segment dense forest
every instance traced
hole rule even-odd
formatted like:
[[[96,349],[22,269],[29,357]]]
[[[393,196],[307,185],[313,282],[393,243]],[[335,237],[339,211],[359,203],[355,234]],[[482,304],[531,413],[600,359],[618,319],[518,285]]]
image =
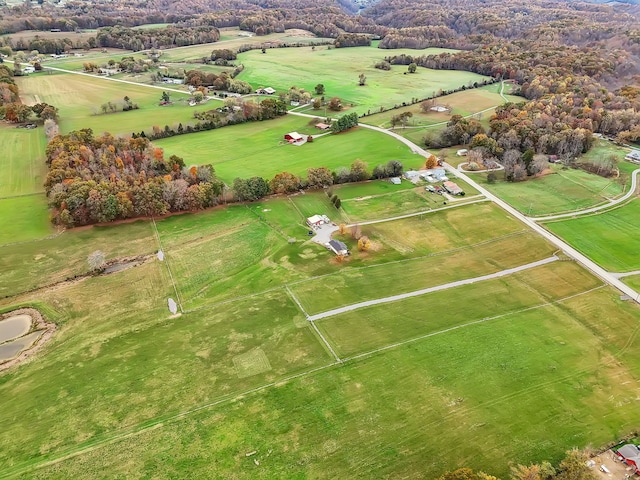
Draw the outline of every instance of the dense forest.
[[[95,138],[90,128],[55,137],[48,145],[46,151],[49,168],[45,184],[54,223],[68,227],[140,216],[164,215],[168,212],[201,209],[216,205],[224,185],[217,179],[212,165],[193,166],[187,169],[183,160],[175,155],[165,159],[162,149],[154,148],[147,138],[122,138],[106,134]]]

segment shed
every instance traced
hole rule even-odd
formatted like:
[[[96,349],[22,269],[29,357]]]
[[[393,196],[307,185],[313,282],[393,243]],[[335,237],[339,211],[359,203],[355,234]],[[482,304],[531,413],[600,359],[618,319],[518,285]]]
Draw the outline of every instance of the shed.
[[[314,126],[319,129],[324,131],[329,129],[331,128],[330,125],[323,123],[319,123]]]
[[[453,195],[461,195],[464,193],[462,189],[455,183],[450,181],[445,181],[443,184],[444,189],[450,194]]]
[[[327,248],[333,252],[337,255],[348,255],[349,253],[347,246],[342,242],[337,240],[331,240],[326,244]]]
[[[286,134],[285,133],[284,138],[285,140],[291,142],[295,142],[302,141],[305,137],[297,132],[290,132]]]
[[[636,163],[640,163],[640,150],[632,150],[630,153],[625,156],[625,159],[632,162]]]
[[[468,150],[466,149],[459,149],[456,153],[457,156],[466,156],[468,154]]]
[[[634,472],[638,472],[640,464],[640,452],[638,449],[638,447],[632,444],[628,444],[619,448],[616,453],[621,460],[626,464],[630,466],[634,469]]]
[[[317,215],[317,214],[310,217],[308,217],[306,221],[309,226],[319,226],[329,222],[326,221],[328,217],[321,215]]]
[[[277,91],[271,87],[267,87],[265,88],[260,88],[255,91],[256,94],[262,94],[271,95],[275,93]]]
[[[401,184],[401,180],[400,177],[392,177],[388,179],[392,184],[396,185],[400,185]]]

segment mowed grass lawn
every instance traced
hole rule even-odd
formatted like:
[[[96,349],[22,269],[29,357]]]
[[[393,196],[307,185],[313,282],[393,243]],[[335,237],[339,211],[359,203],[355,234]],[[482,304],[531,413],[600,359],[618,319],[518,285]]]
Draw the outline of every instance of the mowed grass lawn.
[[[309,123],[309,119],[289,115],[273,120],[231,126],[216,130],[185,135],[154,141],[156,145],[163,148],[166,154],[182,156],[187,164],[213,164],[219,177],[230,185],[236,177],[245,178],[258,175],[270,180],[275,174],[285,171],[306,177],[307,168],[324,166],[333,170],[343,166],[348,168],[358,158],[367,163],[370,171],[378,164],[385,164],[390,160],[399,160],[408,168],[423,164],[423,158],[412,153],[408,147],[387,135],[362,128],[356,128],[337,135],[328,135],[300,146],[290,145],[283,141],[284,134],[294,130],[302,134],[317,133]]]
[[[35,194],[11,198],[0,198],[0,246],[17,242],[21,242],[43,238],[55,232],[49,218],[47,200],[44,194]],[[4,284],[8,272],[2,271],[3,282],[0,282],[0,292]],[[4,263],[4,259],[0,259],[0,264]],[[12,249],[17,247],[9,247]]]
[[[193,122],[194,107],[189,107],[185,100],[189,98],[189,94],[170,93],[174,104],[170,106],[159,106],[162,90],[148,87],[121,83],[93,77],[65,73],[61,74],[41,74],[20,78],[18,83],[24,102],[31,104],[41,102],[46,102],[59,108],[60,128],[63,133],[83,128],[92,128],[97,135],[106,131],[116,134],[129,134],[143,130],[150,131],[155,124],[162,128],[166,125],[173,126],[179,123]],[[133,103],[137,103],[140,109],[131,111],[102,114],[99,106],[110,101],[120,105],[124,96],[128,96]],[[211,105],[220,103],[212,101]]]
[[[562,238],[574,247],[607,270],[618,272],[624,272],[640,269],[640,258],[637,253],[640,242],[640,200],[636,199],[624,206],[599,214],[560,221],[548,222],[544,226]]]
[[[605,203],[627,191],[625,186],[619,180],[606,178],[577,169],[565,169],[558,165],[551,165],[552,174],[518,183],[502,181],[500,172],[496,172],[500,181],[494,184],[486,183],[486,174],[473,174],[473,178],[482,181],[483,186],[525,214],[535,216],[554,214],[578,210]]]
[[[319,83],[325,85],[325,98],[339,96],[345,104],[356,104],[355,110],[359,113],[378,110],[381,106],[390,107],[403,102],[410,102],[412,98],[426,98],[441,89],[452,89],[475,82],[481,82],[485,77],[474,73],[459,71],[433,70],[419,67],[414,74],[405,74],[407,66],[393,66],[388,72],[373,67],[386,56],[399,54],[420,55],[436,54],[453,50],[433,48],[422,50],[399,49],[393,50],[382,50],[374,47],[330,48],[324,46],[315,48],[305,47],[290,49],[269,49],[265,55],[258,50],[243,53],[238,56],[238,61],[244,64],[245,68],[238,78],[248,82],[255,87],[270,86],[280,91],[287,90],[293,85],[304,88],[313,93],[315,86]],[[363,72],[367,78],[365,86],[359,86],[359,76]]]
[[[42,128],[30,129],[18,129],[8,125],[0,125],[0,142],[2,146],[2,154],[0,158],[0,198],[21,195],[44,192],[43,184],[47,170],[45,155],[46,139]]]
[[[486,286],[464,294],[482,303],[489,315],[502,317],[440,334],[374,355],[315,372],[251,395],[205,409],[146,430],[35,471],[25,473],[21,478],[93,478],[106,470],[115,477],[194,478],[213,477],[254,478],[437,478],[443,471],[465,466],[507,478],[512,463],[528,464],[546,459],[556,463],[572,446],[603,445],[630,433],[640,420],[634,401],[638,387],[639,341],[629,336],[637,321],[637,307],[617,300],[615,292],[604,288],[560,303],[519,313],[513,310],[536,301],[536,293],[526,291],[526,284],[541,285],[530,276],[485,295]],[[185,318],[161,328],[155,324],[142,331],[155,334],[135,336],[127,348],[119,337],[103,345],[113,354],[121,347],[126,355],[104,383],[112,386],[142,354],[150,355],[154,376],[144,375],[130,386],[138,392],[141,383],[148,387],[148,412],[153,412],[159,394],[163,405],[177,400],[168,397],[177,375],[181,380],[180,398],[193,398],[193,374],[202,374],[209,380],[200,387],[203,394],[214,388],[225,374],[208,368],[217,357],[203,358],[218,330],[191,334],[192,342],[167,343],[184,349],[169,349],[167,362],[156,365],[157,352],[148,351],[147,344],[161,345],[172,325],[180,325],[174,333],[184,334],[201,325]],[[90,411],[79,426],[58,420],[70,417],[69,395],[77,396],[59,384],[52,391],[47,378],[45,392],[54,395],[66,390],[65,401],[49,404],[63,413],[45,434],[36,428],[41,418],[31,416],[21,432],[24,415],[3,434],[29,435],[29,445],[39,433],[55,438],[74,427],[81,440],[96,420]],[[465,308],[457,296],[444,301],[447,311],[435,312],[427,301],[396,317],[394,329],[402,327],[405,314],[424,318],[424,331],[429,331],[428,319],[458,317]],[[113,419],[105,413],[122,410],[124,402],[103,407],[101,421],[106,424]],[[82,361],[84,371],[111,363],[100,354],[93,362]],[[243,330],[240,320],[236,336],[262,333],[267,324]],[[3,457],[13,454],[17,465],[23,452],[14,441]],[[129,409],[138,410],[139,395],[128,391]],[[30,374],[32,387],[38,379],[31,364],[22,375]],[[574,292],[590,285],[590,281],[566,289]],[[203,356],[192,358],[196,348],[203,348]],[[100,406],[102,387],[94,395]],[[63,370],[60,381],[70,374],[70,369]],[[227,320],[235,329],[236,316]],[[180,360],[180,375],[174,362]],[[517,290],[516,300],[509,294]]]

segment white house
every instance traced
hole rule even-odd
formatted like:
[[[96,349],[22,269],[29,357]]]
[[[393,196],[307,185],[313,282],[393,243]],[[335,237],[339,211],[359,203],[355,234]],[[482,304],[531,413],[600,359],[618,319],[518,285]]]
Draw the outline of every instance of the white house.
[[[625,159],[632,162],[636,163],[640,163],[640,150],[632,150],[630,153],[625,156]]]
[[[317,227],[326,224],[330,224],[331,222],[329,218],[325,215],[320,215],[316,214],[306,219],[307,224],[312,227]]]

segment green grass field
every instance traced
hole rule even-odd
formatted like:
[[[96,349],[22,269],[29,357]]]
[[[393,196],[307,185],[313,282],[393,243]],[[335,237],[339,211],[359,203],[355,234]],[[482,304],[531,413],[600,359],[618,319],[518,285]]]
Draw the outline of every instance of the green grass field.
[[[106,131],[116,134],[129,134],[143,130],[151,131],[152,126],[157,125],[162,128],[166,125],[174,126],[181,122],[185,123],[193,121],[193,111],[201,107],[189,107],[184,99],[188,99],[189,94],[171,93],[174,104],[170,106],[159,106],[162,90],[73,74],[40,74],[22,78],[18,82],[22,98],[28,103],[45,102],[59,107],[60,127],[62,132],[91,127],[97,135]],[[121,103],[124,96],[129,96],[132,102],[138,104],[141,108],[132,111],[102,114],[100,106],[106,102]]]
[[[287,90],[293,85],[314,92],[315,84],[322,83],[326,87],[325,98],[338,96],[347,104],[355,104],[358,112],[376,111],[382,106],[388,107],[405,102],[410,102],[412,98],[426,98],[440,89],[449,89],[484,80],[482,76],[468,72],[456,71],[442,71],[419,68],[415,74],[405,74],[406,66],[393,66],[390,71],[384,71],[374,68],[374,64],[388,55],[405,53],[410,55],[435,54],[449,50],[433,48],[419,51],[402,49],[392,50],[382,50],[372,47],[329,49],[320,46],[313,50],[309,47],[290,49],[272,49],[263,54],[258,50],[246,52],[239,55],[239,59],[245,66],[245,70],[237,77],[256,86],[271,86],[277,90]],[[365,86],[358,86],[359,76],[362,72],[366,75],[367,81]],[[338,63],[342,68],[333,68]]]
[[[3,152],[0,164],[0,198],[44,192],[43,185],[47,169],[46,167],[44,150],[46,145],[46,139],[42,128],[30,129],[18,129],[3,124],[0,128],[0,141],[3,147]]]
[[[0,161],[0,258],[0,313],[25,305],[37,306],[58,328],[51,340],[27,361],[0,374],[0,436],[0,478],[48,479],[141,478],[174,479],[436,478],[446,470],[466,466],[507,478],[512,463],[557,462],[568,448],[606,445],[636,431],[640,417],[635,401],[640,384],[640,350],[636,333],[640,309],[574,262],[561,260],[514,274],[326,317],[311,324],[306,316],[357,303],[485,275],[550,257],[557,249],[491,202],[485,201],[394,221],[359,226],[372,243],[369,251],[358,251],[355,230],[333,235],[347,244],[352,254],[342,260],[309,239],[306,217],[326,213],[336,224],[405,214],[443,206],[443,197],[425,193],[424,186],[376,181],[332,187],[344,206],[337,211],[323,190],[154,219],[68,230],[52,237],[41,182],[42,131],[0,130],[8,152]],[[167,155],[178,154],[189,164],[212,163],[223,180],[290,171],[305,176],[307,167],[347,167],[358,158],[373,166],[396,159],[412,170],[425,161],[389,136],[362,128],[321,138],[300,147],[281,144],[285,132],[316,133],[313,120],[291,116],[157,141]],[[331,49],[319,47],[244,53],[246,76],[276,87],[325,85],[356,97],[360,109],[369,102],[396,101],[462,79],[461,72],[403,74],[404,66],[388,72],[373,71],[373,62],[390,52],[371,48]],[[46,101],[60,107],[63,131],[85,127],[125,134],[190,119],[194,110],[181,104],[166,108],[156,106],[161,90],[69,74],[35,75],[19,80],[26,102]],[[612,271],[640,269],[634,247],[640,234],[640,202],[599,215],[546,225]],[[590,205],[621,193],[623,185],[570,169],[517,186],[546,209]],[[176,62],[241,42],[306,38],[301,30],[248,39],[224,29],[224,42],[169,51]],[[142,265],[105,275],[88,275],[87,255],[100,249],[108,259],[144,258]],[[126,95],[142,107],[139,111],[94,116],[91,108]],[[496,92],[487,88],[469,92],[456,108],[473,110],[493,102]],[[503,190],[521,208],[528,207],[526,195]],[[183,313],[171,316],[166,299],[177,299]],[[371,84],[361,88],[355,84],[362,68]],[[460,180],[468,196],[479,193]],[[637,275],[624,280],[638,288]],[[327,68],[339,61],[345,69]]]
[[[502,181],[500,172],[495,173],[501,181],[490,185],[486,181],[486,174],[475,174],[473,178],[484,179],[483,186],[500,197],[525,214],[533,216],[556,214],[578,210],[605,203],[621,195],[628,188],[618,180],[606,178],[577,169],[565,169],[557,165],[551,165],[552,173],[541,177],[517,183]]]
[[[616,272],[625,272],[640,269],[640,260],[636,254],[636,250],[640,236],[640,201],[636,199],[621,207],[603,213],[561,221],[549,222],[545,224],[547,228],[606,269]]]
[[[418,167],[423,161],[422,157],[412,154],[408,148],[387,135],[361,128],[352,130],[338,135],[329,135],[300,146],[286,144],[283,140],[284,133],[297,130],[300,134],[318,133],[309,123],[313,123],[312,119],[290,116],[272,120],[238,125],[211,131],[173,137],[153,142],[163,148],[166,156],[174,154],[184,157],[187,164],[213,163],[219,177],[229,184],[237,177],[244,178],[256,175],[271,179],[276,173],[287,171],[304,177],[308,168],[324,166],[333,169],[343,166],[348,168],[357,158],[366,162],[371,170],[378,164],[385,164],[390,160],[399,160],[408,168]]]

